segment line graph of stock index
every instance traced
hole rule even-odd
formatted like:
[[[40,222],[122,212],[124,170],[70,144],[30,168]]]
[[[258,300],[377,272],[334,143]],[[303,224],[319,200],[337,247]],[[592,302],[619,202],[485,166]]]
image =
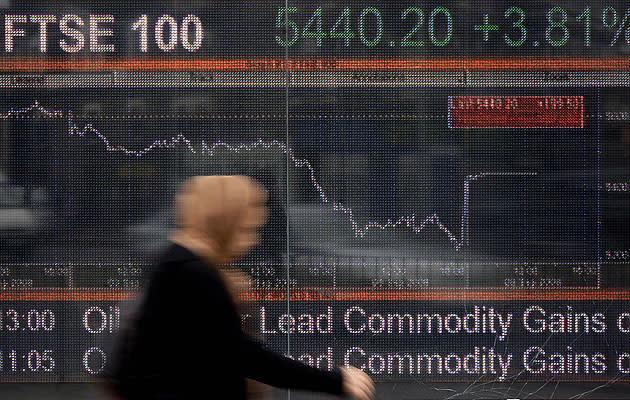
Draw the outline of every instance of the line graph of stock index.
[[[276,140],[266,141],[259,139],[249,143],[229,143],[221,141],[206,143],[203,139],[197,149],[188,138],[181,133],[174,137],[152,141],[146,147],[136,150],[115,144],[90,123],[80,126],[73,120],[72,113],[58,110],[49,110],[44,108],[37,102],[22,109],[12,110],[0,115],[1,119],[20,118],[27,118],[37,112],[48,118],[65,118],[68,128],[67,134],[82,137],[89,135],[93,135],[102,141],[105,151],[112,152],[120,152],[131,157],[141,157],[159,149],[171,149],[182,146],[192,153],[199,153],[208,157],[214,156],[217,151],[224,150],[236,153],[253,151],[259,148],[279,150],[289,158],[295,168],[304,168],[312,186],[323,203],[329,203],[332,208],[346,215],[356,237],[365,237],[370,229],[393,229],[399,226],[404,226],[416,234],[420,234],[425,227],[432,224],[438,227],[456,251],[469,243],[469,216],[470,188],[472,183],[481,179],[496,177],[531,177],[536,176],[538,172],[482,172],[466,176],[463,183],[464,192],[461,222],[459,229],[459,238],[455,229],[451,230],[444,225],[437,214],[419,218],[414,214],[402,216],[395,220],[388,219],[385,223],[370,221],[360,225],[355,218],[353,210],[339,202],[330,199],[323,186],[319,183],[315,169],[307,159],[298,158],[293,150],[283,143]]]
[[[256,129],[265,132],[287,116],[281,113],[131,113],[79,116],[72,108],[60,109],[36,99],[29,104],[0,113],[0,119],[15,124],[22,137],[13,139],[32,150],[41,145],[23,136],[27,131],[45,142],[43,159],[62,159],[68,164],[99,163],[101,168],[144,175],[158,163],[166,167],[159,172],[178,183],[188,173],[249,173],[262,170],[273,197],[280,201],[279,213],[286,214],[290,230],[288,256],[284,244],[262,248],[292,264],[296,271],[291,278],[279,267],[271,268],[269,254],[259,253],[246,260],[260,288],[280,288],[284,285],[308,286],[318,275],[320,285],[382,288],[445,287],[596,287],[601,284],[596,195],[592,190],[597,178],[589,169],[597,165],[596,136],[586,135],[584,96],[493,96],[442,97],[423,114],[387,112],[361,113],[302,112],[287,117],[295,121],[295,131],[314,130],[332,133],[326,138],[319,137],[321,149],[330,151],[328,162],[298,140],[275,134],[256,138]],[[427,180],[419,170],[411,180],[397,165],[393,182],[371,182],[370,174],[390,163],[392,154],[374,157],[374,152],[383,153],[385,130],[423,131],[431,119],[449,137],[451,152],[446,171],[427,171],[435,176]],[[39,254],[29,263],[13,263],[17,266],[57,264],[64,285],[109,287],[130,279],[118,275],[112,256],[91,256],[87,259]],[[558,143],[567,147],[565,161],[578,152],[581,172],[572,178],[558,177],[546,165],[549,150],[558,155]],[[138,227],[164,232],[151,239],[163,239],[173,220],[164,220],[152,226],[144,222],[133,199],[127,197],[124,208],[112,208],[119,225],[126,218]],[[421,143],[410,146],[396,143],[393,156],[434,164],[446,160]],[[505,127],[502,145],[479,146],[477,142],[457,147],[481,128]],[[81,204],[82,196],[62,199],[85,215],[93,214],[98,204]],[[552,139],[555,147],[542,149],[528,140],[547,141],[550,128],[564,130]],[[123,249],[130,248],[136,240],[148,240],[127,227]],[[348,177],[338,178],[345,170],[357,175],[353,194],[343,189]],[[503,165],[497,153],[518,153],[524,162],[515,166],[512,160]],[[371,138],[377,144],[360,147],[345,141],[358,133],[359,138]],[[109,185],[108,180],[95,179],[83,170],[85,186]],[[367,171],[358,171],[348,166],[348,159],[363,165]],[[54,167],[45,161],[27,174]],[[154,206],[169,210],[168,197],[164,198]],[[121,286],[134,288],[140,283],[135,277]],[[64,224],[82,224],[68,214]],[[281,230],[278,220],[272,220],[270,230]],[[64,179],[63,185],[72,184],[76,173]],[[147,175],[135,181],[147,186]],[[532,140],[526,130],[539,130]],[[402,210],[391,202],[408,203]],[[21,178],[35,187],[35,183],[22,174]],[[136,184],[133,179],[126,179],[127,186]],[[391,192],[399,184],[406,189]],[[244,140],[242,130],[251,131]],[[160,124],[165,134],[154,129]],[[489,271],[497,276],[488,281]],[[158,185],[174,185],[163,180]],[[460,162],[461,168],[448,164]]]
[[[569,351],[538,343],[536,335],[551,328],[581,335],[599,334],[605,318],[600,313],[588,314],[574,299],[578,291],[589,299],[623,299],[624,293],[607,288],[607,271],[625,264],[605,257],[602,228],[603,212],[599,182],[617,181],[599,174],[601,114],[595,90],[567,89],[549,95],[548,89],[532,88],[525,93],[508,88],[479,89],[371,87],[336,89],[295,88],[295,97],[310,99],[287,109],[282,89],[187,89],[186,104],[163,102],[163,88],[149,88],[128,102],[114,101],[127,92],[106,87],[88,95],[76,89],[56,89],[57,98],[35,87],[16,104],[14,98],[3,102],[0,123],[10,134],[7,140],[14,150],[4,156],[14,167],[7,170],[7,192],[20,199],[15,208],[36,207],[49,212],[29,216],[41,242],[27,238],[30,248],[14,239],[15,251],[1,266],[4,307],[0,312],[0,328],[6,334],[0,354],[5,381],[52,380],[86,381],[96,378],[111,361],[111,342],[124,324],[125,309],[142,288],[144,276],[160,247],[173,226],[172,203],[177,186],[189,175],[243,173],[257,178],[269,191],[270,219],[261,234],[261,245],[238,265],[251,276],[253,289],[243,298],[258,305],[242,317],[277,351],[286,351],[286,334],[291,334],[291,355],[324,368],[351,363],[380,380],[411,378],[470,380],[486,376],[501,382],[528,381],[549,373],[547,364],[535,364],[539,353]],[[565,380],[576,374],[607,374],[615,368],[625,371],[625,353],[616,354],[580,342],[562,358],[588,360],[583,366],[567,360]],[[287,333],[280,322],[287,314],[302,321],[324,321],[310,333],[306,324]],[[438,337],[452,344],[451,353],[418,351]],[[623,308],[614,303],[605,316],[626,330]],[[466,359],[478,359],[485,369],[463,368]],[[549,314],[566,322],[554,325],[538,322]],[[73,350],[67,350],[56,335],[73,338]],[[467,348],[464,334],[478,335],[474,348]],[[114,100],[104,108],[91,100],[95,96]],[[327,332],[334,325],[336,344],[326,344]],[[17,340],[27,333],[40,336],[36,341]],[[147,96],[154,100],[149,104],[139,101]]]

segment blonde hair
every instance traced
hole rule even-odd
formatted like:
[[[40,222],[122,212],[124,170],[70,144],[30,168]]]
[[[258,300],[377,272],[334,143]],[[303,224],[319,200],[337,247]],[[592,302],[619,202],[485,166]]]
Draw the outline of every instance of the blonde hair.
[[[196,253],[207,261],[219,265],[234,261],[232,251],[235,231],[240,227],[245,226],[253,228],[260,226],[265,222],[267,215],[265,204],[267,197],[267,192],[261,185],[251,178],[244,176],[216,176],[194,176],[183,183],[175,201],[176,220],[178,227],[171,235],[170,239]]]

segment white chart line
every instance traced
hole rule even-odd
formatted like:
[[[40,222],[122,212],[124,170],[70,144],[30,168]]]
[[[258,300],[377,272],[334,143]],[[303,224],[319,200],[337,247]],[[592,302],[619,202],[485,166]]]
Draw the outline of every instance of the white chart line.
[[[469,244],[470,195],[471,183],[489,177],[522,177],[537,176],[538,172],[482,172],[466,176],[463,183],[463,206],[460,227],[460,238],[456,237],[454,233],[444,225],[437,214],[432,214],[418,222],[416,214],[401,216],[394,220],[389,219],[384,223],[369,221],[362,226],[357,222],[353,210],[340,202],[331,200],[322,186],[317,180],[315,170],[308,160],[296,156],[293,150],[284,143],[276,140],[265,141],[261,139],[248,143],[231,144],[221,141],[209,144],[202,140],[199,150],[195,148],[190,140],[181,133],[169,139],[159,139],[140,150],[133,150],[121,145],[115,145],[91,124],[86,124],[81,128],[74,120],[72,113],[55,110],[47,110],[36,101],[32,105],[18,110],[11,110],[0,115],[0,119],[18,117],[32,111],[38,111],[50,118],[63,118],[67,119],[69,135],[83,137],[91,133],[100,139],[108,152],[121,152],[127,156],[141,157],[154,150],[162,148],[171,149],[181,145],[185,146],[189,151],[195,154],[199,152],[210,157],[215,155],[217,149],[223,149],[237,153],[244,151],[250,151],[258,148],[269,149],[278,149],[288,156],[296,168],[307,168],[311,183],[319,195],[320,200],[331,205],[335,211],[339,211],[346,215],[352,227],[355,236],[363,239],[371,229],[387,230],[401,226],[405,226],[417,235],[428,226],[434,225],[444,233],[455,250],[459,250]]]

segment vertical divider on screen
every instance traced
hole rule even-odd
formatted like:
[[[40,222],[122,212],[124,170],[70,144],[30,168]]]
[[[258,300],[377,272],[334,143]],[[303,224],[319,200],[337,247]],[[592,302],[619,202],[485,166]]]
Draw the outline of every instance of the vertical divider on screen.
[[[288,46],[284,46],[285,54],[285,102],[285,140],[287,151],[285,151],[285,169],[286,183],[285,181],[286,199],[285,210],[289,211],[289,170],[290,154],[288,150],[290,148],[289,135],[289,84],[290,80],[289,69]],[[290,267],[291,263],[290,246],[290,236],[289,222],[290,218],[286,218],[286,268],[286,300],[287,314],[290,313]],[[284,12],[285,24],[285,41],[288,41],[288,12]],[[287,346],[286,353],[290,355],[290,332],[287,332]],[[285,10],[288,9],[288,0],[284,1]],[[290,400],[292,391],[288,390],[287,398]]]

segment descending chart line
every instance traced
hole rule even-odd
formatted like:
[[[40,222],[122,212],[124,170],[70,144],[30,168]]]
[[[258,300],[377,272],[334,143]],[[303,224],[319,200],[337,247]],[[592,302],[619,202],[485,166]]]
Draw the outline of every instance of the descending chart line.
[[[85,124],[82,128],[75,122],[72,113],[58,110],[47,110],[36,101],[31,105],[18,110],[12,109],[5,113],[0,114],[0,119],[16,118],[33,111],[39,111],[45,116],[51,118],[66,118],[68,125],[68,135],[83,137],[91,133],[101,140],[108,152],[121,152],[128,156],[141,157],[154,150],[161,148],[171,149],[181,145],[185,146],[189,151],[195,154],[199,153],[213,157],[220,148],[236,153],[253,150],[259,148],[267,150],[272,149],[278,149],[290,159],[296,168],[307,168],[310,181],[318,194],[321,201],[331,205],[333,209],[346,215],[352,227],[354,235],[361,238],[365,237],[370,230],[375,229],[385,230],[405,226],[418,235],[428,226],[433,225],[443,232],[456,251],[469,244],[470,199],[471,183],[487,177],[529,177],[538,175],[537,172],[504,171],[496,172],[484,172],[468,175],[464,178],[462,212],[459,238],[443,223],[438,215],[434,213],[418,222],[416,214],[401,216],[395,220],[389,219],[384,223],[369,221],[363,226],[356,220],[353,209],[331,199],[317,179],[315,170],[310,162],[306,159],[297,157],[292,149],[282,142],[277,140],[266,141],[259,139],[249,143],[230,144],[223,141],[218,141],[209,144],[202,140],[198,150],[191,141],[181,133],[169,139],[155,140],[149,145],[140,150],[133,150],[121,145],[114,145],[110,140],[91,124]]]

